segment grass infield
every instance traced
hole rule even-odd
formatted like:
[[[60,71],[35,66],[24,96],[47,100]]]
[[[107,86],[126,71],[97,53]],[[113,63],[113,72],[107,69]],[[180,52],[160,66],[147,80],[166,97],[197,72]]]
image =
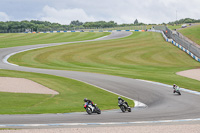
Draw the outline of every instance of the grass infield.
[[[117,101],[118,95],[113,94],[90,85],[74,80],[66,78],[49,75],[43,74],[31,73],[5,70],[0,69],[0,77],[13,77],[24,78],[32,80],[43,85],[59,92],[59,95],[37,94],[15,93],[0,92],[0,114],[29,114],[52,113],[59,113],[76,112],[80,112],[85,111],[83,107],[83,99],[86,98],[91,99],[95,103],[96,103],[101,110],[106,110],[119,108]],[[131,105],[129,106],[134,107],[134,102],[125,98],[124,99]]]
[[[68,33],[40,33],[36,34],[28,33],[0,33],[0,48],[12,47],[28,45],[41,44],[53,43],[66,42],[77,41],[90,40],[104,36],[108,35],[111,33],[103,32],[70,32]]]
[[[171,85],[175,83],[181,87],[190,89],[200,91],[200,82],[196,80],[176,75],[176,72],[200,67],[200,64],[178,48],[169,43],[165,42],[160,33],[146,32],[134,32],[131,36],[124,38],[114,40],[91,42],[80,43],[74,44],[69,44],[65,45],[33,50],[17,54],[11,57],[8,61],[12,63],[30,67],[53,69],[68,70],[79,71],[83,71],[106,74],[138,79],[142,79],[159,82]]]

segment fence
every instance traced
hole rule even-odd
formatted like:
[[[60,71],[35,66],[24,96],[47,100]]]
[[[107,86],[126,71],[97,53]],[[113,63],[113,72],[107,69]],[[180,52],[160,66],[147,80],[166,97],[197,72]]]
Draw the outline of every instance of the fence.
[[[186,49],[191,53],[195,55],[200,58],[200,46],[194,43],[188,39],[178,32],[176,31],[172,31],[165,26],[155,26],[154,29],[158,30],[162,30],[166,36],[174,41],[176,41],[171,43],[177,43],[182,46],[182,47]]]

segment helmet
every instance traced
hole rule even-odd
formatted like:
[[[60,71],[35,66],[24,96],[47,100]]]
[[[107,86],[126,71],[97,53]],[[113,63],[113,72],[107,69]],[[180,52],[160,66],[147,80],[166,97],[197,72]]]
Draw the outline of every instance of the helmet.
[[[177,84],[173,84],[173,87],[177,86],[175,85]]]
[[[120,98],[122,97],[118,97],[118,100],[122,99]]]
[[[84,98],[84,102],[87,102],[87,98]]]

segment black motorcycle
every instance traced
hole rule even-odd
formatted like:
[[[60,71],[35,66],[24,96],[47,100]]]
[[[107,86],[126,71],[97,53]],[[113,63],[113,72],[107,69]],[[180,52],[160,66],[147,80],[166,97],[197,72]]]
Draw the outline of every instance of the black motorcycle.
[[[131,112],[131,108],[129,107],[128,106],[125,102],[118,102],[118,106],[119,106],[122,112],[129,111],[127,112]]]
[[[88,104],[87,101],[84,105],[84,107],[87,113],[90,115],[93,113],[101,114],[101,110],[100,110],[95,103],[94,107],[92,104]]]

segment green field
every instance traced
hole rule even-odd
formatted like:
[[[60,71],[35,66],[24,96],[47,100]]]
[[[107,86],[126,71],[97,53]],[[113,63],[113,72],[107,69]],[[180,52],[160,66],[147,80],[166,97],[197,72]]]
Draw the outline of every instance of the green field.
[[[118,96],[100,89],[90,85],[81,82],[66,78],[49,75],[23,72],[12,71],[8,70],[0,70],[0,77],[12,77],[25,78],[34,81],[59,92],[59,95],[32,94],[18,93],[14,93],[0,92],[0,114],[29,114],[52,113],[59,113],[76,112],[85,111],[83,107],[83,99],[86,98],[91,99],[94,103],[98,104],[99,108],[103,110],[114,109],[118,108],[117,98]],[[134,107],[134,102],[125,98],[129,103],[131,107]]]
[[[182,24],[177,24],[179,25],[173,25],[175,26],[169,25],[167,25],[168,28],[172,30],[179,29],[182,27]]]
[[[176,72],[200,67],[200,64],[184,52],[179,49],[171,44],[164,41],[163,37],[159,33],[147,32],[134,32],[131,36],[124,38],[114,40],[93,42],[89,42],[65,45],[33,50],[17,54],[9,59],[9,62],[25,66],[52,69],[83,71],[98,73],[102,73],[106,74],[138,79],[142,79],[159,82],[165,83],[171,85],[175,83],[181,87],[190,89],[200,91],[200,82],[196,80],[191,79],[176,75]]]
[[[78,32],[71,32],[69,33],[44,33],[34,34],[28,33],[30,34],[24,33],[10,33],[4,34],[0,33],[0,48],[12,47],[28,45],[41,44],[53,43],[66,42],[77,41],[90,40],[104,36],[111,34],[107,32],[86,32],[82,33]]]
[[[183,35],[187,37],[196,43],[200,45],[200,25],[196,25],[198,26],[193,26],[179,30],[179,32],[183,34]]]

